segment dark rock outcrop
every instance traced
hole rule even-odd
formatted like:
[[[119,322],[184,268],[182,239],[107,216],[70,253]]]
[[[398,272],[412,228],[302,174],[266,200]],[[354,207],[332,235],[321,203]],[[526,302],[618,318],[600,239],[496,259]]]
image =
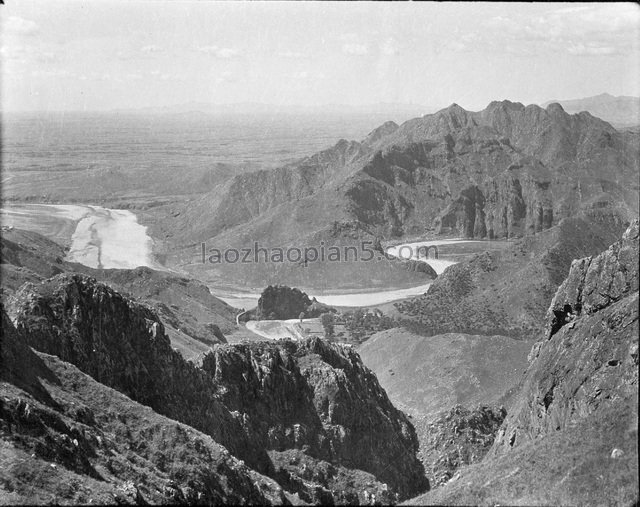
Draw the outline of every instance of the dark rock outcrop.
[[[231,411],[240,413],[245,427],[260,440],[262,446],[272,450],[299,449],[316,459],[368,472],[391,487],[402,497],[417,489],[428,488],[422,469],[415,457],[417,446],[415,431],[404,414],[394,408],[372,372],[364,366],[356,352],[347,346],[331,345],[317,337],[298,342],[286,341],[277,344],[265,342],[230,346],[218,346],[204,358],[203,367],[221,389],[221,398]]]

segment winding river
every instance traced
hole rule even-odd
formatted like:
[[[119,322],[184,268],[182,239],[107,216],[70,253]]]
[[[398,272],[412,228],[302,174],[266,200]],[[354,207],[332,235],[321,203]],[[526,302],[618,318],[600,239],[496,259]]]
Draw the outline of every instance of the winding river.
[[[412,297],[426,293],[432,283],[427,283],[406,288],[370,291],[363,291],[352,293],[319,293],[311,289],[300,288],[311,297],[315,296],[318,301],[331,306],[350,307],[361,307],[374,306]],[[453,260],[427,257],[427,252],[433,251],[433,247],[444,246],[465,246],[486,243],[482,240],[452,239],[435,240],[406,243],[392,246],[385,248],[388,255],[429,263],[439,276],[449,266],[457,263]],[[250,308],[256,306],[260,295],[259,293],[237,292],[218,296],[230,305],[241,308]]]
[[[158,269],[167,269],[154,260],[152,239],[147,233],[147,228],[139,223],[134,212],[89,205],[61,205],[29,204],[5,207],[2,211],[2,224],[35,231],[69,246],[66,260],[80,263],[93,268],[110,268],[131,269],[142,266]],[[430,282],[412,287],[383,290],[334,293],[325,293],[300,288],[319,301],[332,306],[353,307],[374,306],[422,294],[428,290]],[[477,243],[483,242],[458,239],[448,239],[408,243],[387,247],[387,253],[394,256],[428,262],[439,275],[456,261],[448,259],[426,258],[427,248],[447,245]],[[220,299],[237,308],[250,308],[256,305],[261,294],[248,292],[222,293],[213,291]]]

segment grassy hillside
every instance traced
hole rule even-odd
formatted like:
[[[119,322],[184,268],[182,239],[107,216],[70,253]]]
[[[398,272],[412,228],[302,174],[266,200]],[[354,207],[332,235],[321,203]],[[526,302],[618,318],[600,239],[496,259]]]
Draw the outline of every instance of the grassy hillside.
[[[432,336],[420,336],[403,329],[390,329],[376,334],[358,348],[364,363],[373,370],[385,390],[396,405],[413,416],[433,416],[456,405],[473,406],[479,404],[493,404],[503,402],[508,392],[518,381],[527,365],[527,356],[531,349],[531,343],[502,336],[487,336],[456,334],[452,333]]]

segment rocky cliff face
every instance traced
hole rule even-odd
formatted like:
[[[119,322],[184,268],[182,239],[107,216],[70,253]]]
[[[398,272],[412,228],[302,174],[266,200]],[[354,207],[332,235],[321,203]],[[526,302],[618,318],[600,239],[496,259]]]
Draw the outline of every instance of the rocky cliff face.
[[[522,384],[520,402],[511,410],[496,442],[495,451],[499,453],[544,436],[551,432],[564,429],[595,412],[605,413],[613,404],[638,397],[638,223],[636,219],[625,233],[622,239],[600,255],[574,261],[568,276],[555,295],[548,312],[547,338],[535,345],[530,357],[531,364]]]
[[[122,392],[136,401],[149,406],[159,413],[178,420],[206,433],[257,469],[264,470],[268,468],[268,459],[245,438],[240,424],[215,396],[215,388],[204,373],[189,363],[171,346],[162,324],[150,308],[125,298],[107,286],[87,276],[64,274],[45,281],[38,285],[26,284],[10,299],[8,310],[19,334],[34,350],[58,356],[62,360],[73,364],[99,382]]]
[[[638,191],[634,178],[638,169],[638,149],[608,124],[586,113],[567,115],[557,103],[544,108],[505,101],[492,103],[482,112],[472,113],[454,105],[435,114],[407,122],[388,136],[380,140],[375,148],[380,149],[378,162],[365,165],[365,172],[392,187],[394,195],[406,197],[412,206],[403,223],[404,230],[419,227],[415,220],[432,220],[437,232],[451,232],[468,237],[508,237],[537,232],[548,228],[581,209],[607,202],[613,207],[619,207],[621,198],[629,209],[637,212],[637,205],[627,190]],[[424,199],[411,198],[397,177],[403,171],[412,178],[400,178]],[[603,174],[602,167],[609,167],[604,173],[619,173],[631,186],[618,185],[620,180]],[[367,170],[372,165],[377,167],[375,171]],[[423,185],[428,174],[428,186]]]
[[[392,406],[373,374],[363,366],[357,354],[349,349],[314,340],[297,343],[238,345],[217,347],[203,359],[202,370],[186,361],[172,348],[161,323],[153,311],[122,296],[109,287],[82,275],[60,275],[37,285],[27,283],[10,300],[9,311],[19,337],[36,350],[53,355],[73,364],[99,382],[114,388],[159,413],[180,421],[208,435],[258,472],[283,480],[303,498],[339,501],[346,494],[351,501],[366,502],[365,493],[392,501],[429,487],[415,454],[417,443],[414,430],[404,415]],[[312,480],[300,469],[306,460],[313,460],[334,471]],[[280,453],[293,452],[293,465]]]
[[[544,336],[533,348],[529,356],[530,364],[512,397],[507,416],[490,451],[480,463],[460,469],[447,484],[409,502],[419,505],[426,504],[466,505],[471,504],[522,504],[545,505],[584,504],[635,504],[638,500],[638,288],[638,222],[636,218],[620,240],[600,254],[574,261],[566,278],[557,291],[549,308]]]
[[[271,450],[299,449],[316,459],[369,472],[380,481],[390,485],[403,497],[412,491],[429,487],[422,469],[415,457],[418,445],[414,429],[404,414],[394,408],[372,372],[363,365],[357,353],[347,346],[330,345],[317,337],[300,342],[286,341],[280,344],[264,343],[217,347],[203,360],[203,369],[211,375],[222,391],[222,400],[233,411],[242,414],[243,424],[261,440],[262,445]]]
[[[431,480],[434,488],[449,482],[460,467],[480,462],[491,448],[496,434],[506,415],[506,410],[501,406],[479,406],[470,409],[457,405],[450,410],[442,413],[432,420],[424,419],[418,422],[421,443],[419,455]]]
[[[0,472],[0,494],[4,503],[29,504],[45,503],[100,504],[166,503],[177,504],[286,504],[289,500],[276,482],[251,470],[210,437],[188,426],[166,418],[82,373],[76,368],[52,356],[35,354],[21,338],[2,309],[2,340],[0,350],[0,444],[2,451]]]

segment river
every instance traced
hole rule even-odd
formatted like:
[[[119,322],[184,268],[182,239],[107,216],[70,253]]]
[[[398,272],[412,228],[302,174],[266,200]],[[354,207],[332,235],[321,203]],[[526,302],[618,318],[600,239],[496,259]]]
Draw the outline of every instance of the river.
[[[36,231],[70,247],[66,259],[94,268],[110,268],[131,269],[142,266],[158,269],[167,269],[154,260],[153,249],[153,240],[147,233],[147,228],[138,223],[136,215],[128,210],[119,210],[90,205],[59,205],[30,204],[5,207],[2,211],[2,224]],[[330,306],[353,307],[373,306],[423,294],[428,290],[431,283],[410,287],[368,291],[364,289],[356,292],[327,293],[301,288],[311,297]],[[429,258],[425,255],[428,248],[446,245],[460,245],[483,242],[458,239],[447,239],[407,243],[386,248],[389,255],[428,262],[439,275],[456,261],[439,258]],[[256,292],[219,292],[214,289],[213,293],[229,304],[237,308],[250,308],[257,305],[260,294]]]

